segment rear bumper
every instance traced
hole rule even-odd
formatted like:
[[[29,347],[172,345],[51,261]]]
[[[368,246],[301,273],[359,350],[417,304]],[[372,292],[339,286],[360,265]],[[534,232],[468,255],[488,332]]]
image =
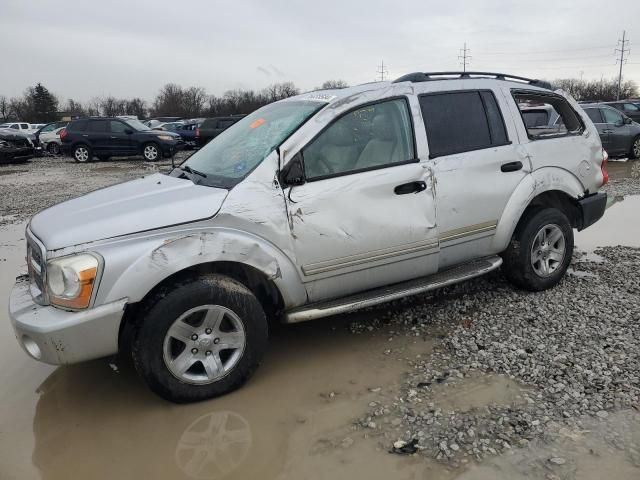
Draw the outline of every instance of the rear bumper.
[[[120,325],[127,299],[123,299],[118,301],[81,311],[73,312],[66,311],[50,306],[37,305],[31,297],[28,281],[18,281],[13,288],[9,302],[9,316],[17,339],[21,347],[34,359],[51,364],[70,364],[115,354],[118,350],[118,337]]]
[[[578,227],[578,231],[585,229],[599,220],[603,215],[606,208],[607,198],[607,193],[596,193],[584,197],[577,201],[580,209],[580,217]]]

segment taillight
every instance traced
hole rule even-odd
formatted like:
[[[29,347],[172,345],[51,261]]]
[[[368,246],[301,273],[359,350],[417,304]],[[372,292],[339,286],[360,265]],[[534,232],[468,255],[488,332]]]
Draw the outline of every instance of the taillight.
[[[608,183],[609,179],[609,175],[606,168],[609,156],[605,149],[602,150],[603,154],[603,160],[601,165],[601,169],[603,178],[603,182],[602,185],[604,185]]]
[[[196,128],[195,133],[195,137],[199,137],[200,135],[200,128]]]
[[[67,134],[66,128],[64,128],[59,132],[59,136],[61,140],[65,138]]]

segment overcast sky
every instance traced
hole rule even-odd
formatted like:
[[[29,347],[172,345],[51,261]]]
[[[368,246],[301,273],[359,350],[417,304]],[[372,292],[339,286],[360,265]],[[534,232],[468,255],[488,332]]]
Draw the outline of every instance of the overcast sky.
[[[261,88],[269,84],[289,80],[306,91],[329,79],[343,79],[352,85],[374,80],[382,60],[391,79],[412,71],[460,70],[458,56],[465,40],[471,56],[469,70],[505,72],[529,77],[554,79],[559,77],[610,78],[618,75],[614,51],[623,29],[627,30],[631,51],[624,75],[640,84],[640,0],[557,0],[553,2],[506,0],[422,0],[400,1],[348,0],[315,2],[262,0],[236,1],[171,0],[0,0],[0,95],[13,96],[21,94],[26,87],[40,81],[62,99],[86,100],[95,96],[141,97],[151,101],[161,86],[168,82],[205,87],[209,93],[222,94],[225,90],[237,88]]]

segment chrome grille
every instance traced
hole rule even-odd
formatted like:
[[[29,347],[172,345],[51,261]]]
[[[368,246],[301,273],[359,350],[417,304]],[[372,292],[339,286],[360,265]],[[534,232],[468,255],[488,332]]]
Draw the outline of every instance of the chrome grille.
[[[26,239],[27,237],[27,264],[30,282],[30,286],[31,294],[35,302],[43,305],[46,304],[45,281],[46,283],[46,253],[43,246],[36,240],[29,230],[27,230]]]

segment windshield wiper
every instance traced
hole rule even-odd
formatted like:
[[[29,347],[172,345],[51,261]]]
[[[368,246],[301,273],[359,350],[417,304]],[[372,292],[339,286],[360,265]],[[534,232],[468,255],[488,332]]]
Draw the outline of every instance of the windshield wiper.
[[[203,178],[207,178],[207,175],[204,173],[193,169],[187,165],[182,166],[182,165],[178,167],[178,168],[189,173],[197,175]]]

